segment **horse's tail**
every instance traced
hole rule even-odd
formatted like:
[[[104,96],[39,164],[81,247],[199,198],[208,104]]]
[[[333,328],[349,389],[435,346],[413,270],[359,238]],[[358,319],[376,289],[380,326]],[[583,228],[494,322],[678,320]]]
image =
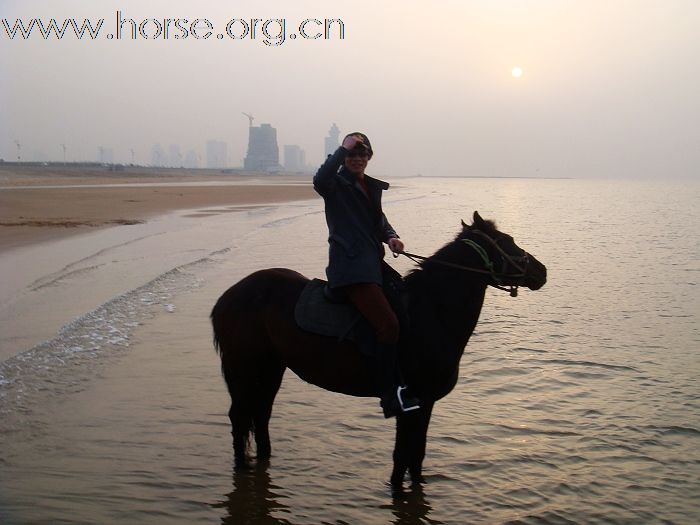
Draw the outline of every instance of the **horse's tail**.
[[[214,347],[221,359],[221,370],[231,398],[231,404],[228,415],[231,422],[234,441],[234,452],[237,461],[244,462],[251,434],[254,432],[253,411],[251,406],[250,393],[246,392],[245,371],[241,365],[241,342],[237,336],[238,327],[241,321],[242,309],[234,291],[235,285],[222,295],[213,308],[210,317],[212,322]]]
[[[220,358],[221,362],[221,371],[227,385],[228,390],[231,395],[233,401],[240,401],[238,399],[240,392],[236,389],[239,372],[236,360],[237,347],[236,334],[236,313],[225,293],[216,303],[211,313],[211,318],[213,330],[213,341],[214,347]]]
[[[224,295],[217,302],[213,308],[210,317],[212,323],[213,333],[213,341],[214,349],[221,358],[224,351],[223,349],[224,329],[223,321],[224,315],[224,307],[223,303]]]

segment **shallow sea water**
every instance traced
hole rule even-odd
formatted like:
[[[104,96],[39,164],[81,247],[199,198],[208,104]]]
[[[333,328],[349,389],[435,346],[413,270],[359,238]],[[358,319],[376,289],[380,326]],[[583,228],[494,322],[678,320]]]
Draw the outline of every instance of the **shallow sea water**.
[[[462,359],[460,381],[453,392],[435,406],[424,465],[427,483],[393,498],[386,482],[391,468],[394,424],[383,419],[376,400],[352,398],[320,390],[287,373],[275,405],[271,425],[273,457],[269,465],[243,473],[233,472],[227,394],[212,345],[208,313],[224,289],[256,269],[285,265],[309,276],[322,276],[326,257],[325,229],[321,201],[175,217],[136,235],[141,240],[110,242],[45,272],[46,280],[31,276],[34,289],[18,287],[12,295],[25,312],[70,302],[89,304],[101,296],[99,304],[81,312],[59,333],[0,364],[0,523],[280,523],[284,524],[553,523],[694,523],[700,521],[700,372],[697,287],[700,263],[698,184],[615,181],[420,178],[394,180],[384,210],[412,252],[428,255],[451,239],[475,208],[548,266],[549,283],[541,290],[511,298],[495,289],[488,292],[481,319]],[[391,265],[405,273],[414,263],[389,257]]]

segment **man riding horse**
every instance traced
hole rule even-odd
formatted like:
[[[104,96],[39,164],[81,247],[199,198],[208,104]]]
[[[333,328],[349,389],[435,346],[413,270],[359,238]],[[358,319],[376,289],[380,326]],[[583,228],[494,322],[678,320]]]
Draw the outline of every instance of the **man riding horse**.
[[[329,289],[337,294],[341,294],[354,305],[374,329],[376,342],[374,351],[375,381],[381,396],[381,405],[387,418],[419,408],[419,401],[410,395],[402,381],[398,366],[399,320],[384,292],[386,269],[384,243],[395,253],[403,252],[404,245],[383,212],[381,202],[382,191],[389,189],[389,184],[366,175],[365,170],[373,152],[369,139],[363,133],[351,133],[345,137],[340,147],[329,156],[313,178],[314,189],[324,198],[326,220],[329,231],[329,263],[326,271]]]

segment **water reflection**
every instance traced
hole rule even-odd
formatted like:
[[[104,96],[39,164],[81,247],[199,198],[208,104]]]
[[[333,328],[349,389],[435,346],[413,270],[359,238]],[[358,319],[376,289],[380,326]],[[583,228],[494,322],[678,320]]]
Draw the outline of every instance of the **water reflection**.
[[[405,525],[442,524],[443,522],[429,518],[428,515],[433,510],[426,498],[422,485],[412,485],[409,490],[406,490],[394,492],[391,507],[391,511],[394,517],[392,525]]]
[[[227,494],[224,501],[213,505],[213,507],[226,509],[226,516],[222,517],[222,523],[226,525],[292,525],[289,520],[274,517],[273,514],[280,511],[285,512],[289,507],[278,501],[286,497],[275,492],[279,487],[272,485],[268,470],[269,462],[255,463],[250,469],[234,469],[233,478],[233,490]]]
[[[233,490],[225,496],[221,502],[212,505],[213,508],[225,509],[225,514],[220,521],[226,525],[294,525],[291,520],[279,517],[281,514],[293,515],[292,509],[281,501],[288,497],[283,495],[281,487],[273,485],[268,470],[269,462],[260,462],[247,469],[236,469],[233,474]],[[386,514],[386,522],[395,525],[418,525],[431,524],[438,525],[444,522],[428,517],[433,509],[427,500],[422,485],[413,485],[406,490],[392,492],[392,497],[390,502],[375,508]],[[365,512],[371,512],[371,508],[365,508]],[[346,523],[339,519],[337,523]],[[389,521],[389,514],[394,518]]]

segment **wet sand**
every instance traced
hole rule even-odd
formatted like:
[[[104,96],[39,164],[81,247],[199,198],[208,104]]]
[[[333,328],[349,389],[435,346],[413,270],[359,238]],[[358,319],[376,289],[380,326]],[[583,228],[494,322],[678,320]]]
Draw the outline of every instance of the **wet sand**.
[[[152,217],[172,211],[202,207],[257,205],[314,198],[310,177],[258,174],[224,174],[216,170],[170,170],[150,168],[129,168],[125,171],[111,172],[94,168],[21,167],[0,167],[0,251],[86,232],[90,229],[143,223]]]

